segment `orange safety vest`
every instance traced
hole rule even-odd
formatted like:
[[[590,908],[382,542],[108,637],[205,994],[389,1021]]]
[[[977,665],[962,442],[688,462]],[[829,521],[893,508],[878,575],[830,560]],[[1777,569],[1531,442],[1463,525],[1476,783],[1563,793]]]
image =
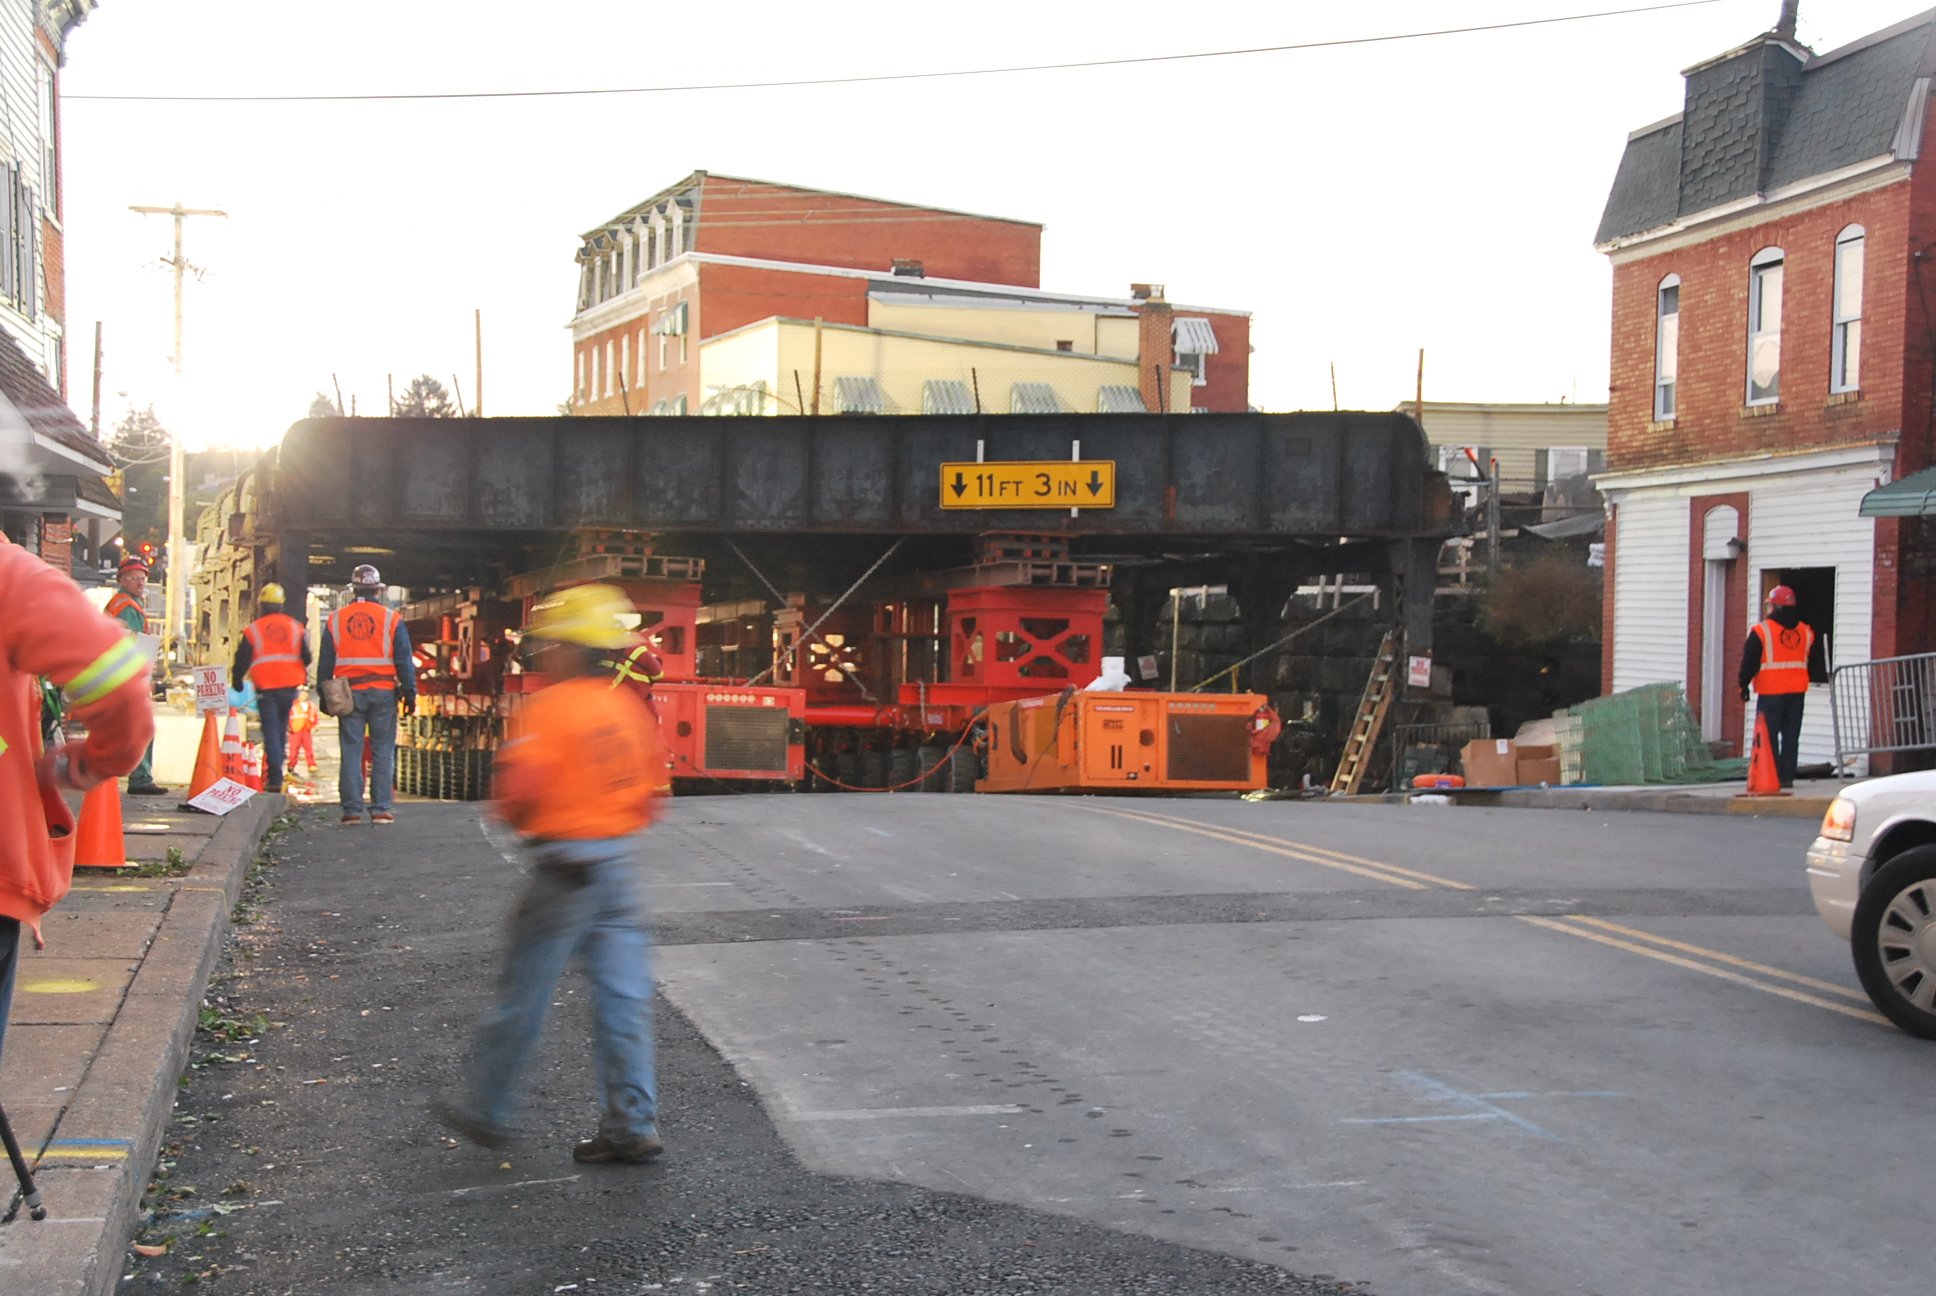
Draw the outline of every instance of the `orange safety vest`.
[[[293,617],[283,613],[269,613],[252,622],[243,632],[252,649],[252,661],[246,676],[260,690],[300,687],[306,682],[307,672],[301,657],[303,625]]]
[[[1754,632],[1761,640],[1762,652],[1759,670],[1754,680],[1755,691],[1763,696],[1804,694],[1809,687],[1808,660],[1815,637],[1812,628],[1804,623],[1790,629],[1770,620],[1755,624]]]
[[[351,681],[352,690],[395,689],[398,683],[394,659],[395,637],[400,618],[397,612],[372,601],[358,600],[332,612],[328,622],[328,630],[335,647],[334,675]]]
[[[140,615],[145,632],[146,615],[144,606],[124,590],[117,588],[108,601],[104,609],[105,614],[117,620],[123,620],[122,613],[129,610],[134,610]]]

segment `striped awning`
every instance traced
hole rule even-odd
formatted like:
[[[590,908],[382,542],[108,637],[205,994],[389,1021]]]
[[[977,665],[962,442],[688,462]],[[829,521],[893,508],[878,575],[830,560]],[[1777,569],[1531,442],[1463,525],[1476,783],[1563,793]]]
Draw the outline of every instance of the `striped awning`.
[[[1105,384],[1098,388],[1097,412],[1104,414],[1147,413],[1147,407],[1138,388],[1134,386]]]
[[[1053,414],[1067,412],[1065,406],[1051,384],[1044,382],[1017,382],[1012,385],[1010,412],[1014,414]]]
[[[878,379],[872,376],[841,376],[834,379],[833,390],[833,412],[840,414],[885,414],[890,412],[888,399]]]
[[[1197,354],[1213,354],[1219,351],[1218,342],[1209,320],[1199,317],[1178,317],[1173,320],[1172,331],[1174,350],[1180,353]]]
[[[1913,473],[1899,480],[1873,489],[1864,495],[1859,508],[1859,516],[1872,518],[1891,517],[1916,517],[1936,515],[1936,467]]]
[[[967,415],[976,413],[974,397],[969,383],[964,380],[926,380],[923,385],[923,415]]]

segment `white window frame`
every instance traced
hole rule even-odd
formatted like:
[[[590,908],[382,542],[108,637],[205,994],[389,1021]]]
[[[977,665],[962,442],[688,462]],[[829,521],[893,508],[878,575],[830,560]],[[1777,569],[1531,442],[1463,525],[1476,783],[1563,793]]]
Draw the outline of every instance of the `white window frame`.
[[[580,348],[577,355],[577,374],[576,389],[579,400],[584,401],[587,392],[586,379],[587,366],[585,349]]]
[[[1832,334],[1829,390],[1833,393],[1854,392],[1860,390],[1860,362],[1866,250],[1866,232],[1863,226],[1851,224],[1838,234],[1834,249],[1834,269],[1831,300]]]
[[[1782,303],[1785,274],[1785,258],[1781,247],[1768,247],[1757,253],[1751,260],[1748,311],[1748,338],[1746,354],[1745,403],[1749,406],[1776,405],[1780,399]],[[1757,384],[1755,380],[1755,357],[1758,350],[1773,357],[1772,377],[1769,383]],[[1758,385],[1764,394],[1757,395]]]
[[[1655,421],[1667,421],[1676,418],[1678,363],[1679,321],[1681,280],[1679,274],[1669,274],[1660,281],[1656,293],[1656,342],[1653,416]],[[1668,293],[1673,293],[1673,310],[1668,309]]]
[[[610,398],[614,392],[613,345],[609,338],[604,344],[603,366],[604,374],[603,396]]]
[[[1549,485],[1565,477],[1581,475],[1591,471],[1591,448],[1586,446],[1567,445],[1569,446],[1554,446],[1546,448],[1546,481]],[[1577,456],[1577,470],[1562,473],[1557,456]]]
[[[646,382],[647,350],[644,329],[635,330],[638,338],[638,343],[636,353],[636,369],[635,386],[642,391]]]
[[[631,336],[630,333],[620,336],[619,371],[622,376],[630,371],[631,363],[630,348]]]

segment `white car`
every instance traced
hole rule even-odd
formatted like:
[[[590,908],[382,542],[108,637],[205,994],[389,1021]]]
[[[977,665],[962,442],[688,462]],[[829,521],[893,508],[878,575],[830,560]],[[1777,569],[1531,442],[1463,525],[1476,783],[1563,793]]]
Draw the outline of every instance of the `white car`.
[[[1845,789],[1832,803],[1805,860],[1815,907],[1830,928],[1849,941],[1859,979],[1877,1007],[1904,1031],[1922,1038],[1936,1039],[1936,771],[1922,771],[1867,780]]]

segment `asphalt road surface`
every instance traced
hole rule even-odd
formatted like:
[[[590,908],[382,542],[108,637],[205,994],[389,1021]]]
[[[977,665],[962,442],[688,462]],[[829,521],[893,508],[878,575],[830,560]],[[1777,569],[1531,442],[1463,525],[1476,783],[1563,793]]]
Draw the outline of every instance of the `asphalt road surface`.
[[[1932,1290],[1922,1202],[1936,1145],[1920,1092],[1933,1055],[1870,1012],[1843,950],[1811,912],[1800,862],[1813,826],[1793,820],[1239,801],[816,795],[678,799],[646,846],[659,942],[664,1161],[648,1167],[576,1167],[568,1150],[594,1117],[583,982],[568,977],[527,1097],[527,1140],[505,1155],[445,1145],[422,1103],[454,1082],[497,961],[498,929],[515,881],[506,838],[471,805],[405,805],[395,830],[343,829],[315,811],[252,893],[184,1095],[145,1241],[170,1245],[121,1287],[258,1293],[1019,1292],[1373,1292],[1388,1296],[1897,1292]]]

